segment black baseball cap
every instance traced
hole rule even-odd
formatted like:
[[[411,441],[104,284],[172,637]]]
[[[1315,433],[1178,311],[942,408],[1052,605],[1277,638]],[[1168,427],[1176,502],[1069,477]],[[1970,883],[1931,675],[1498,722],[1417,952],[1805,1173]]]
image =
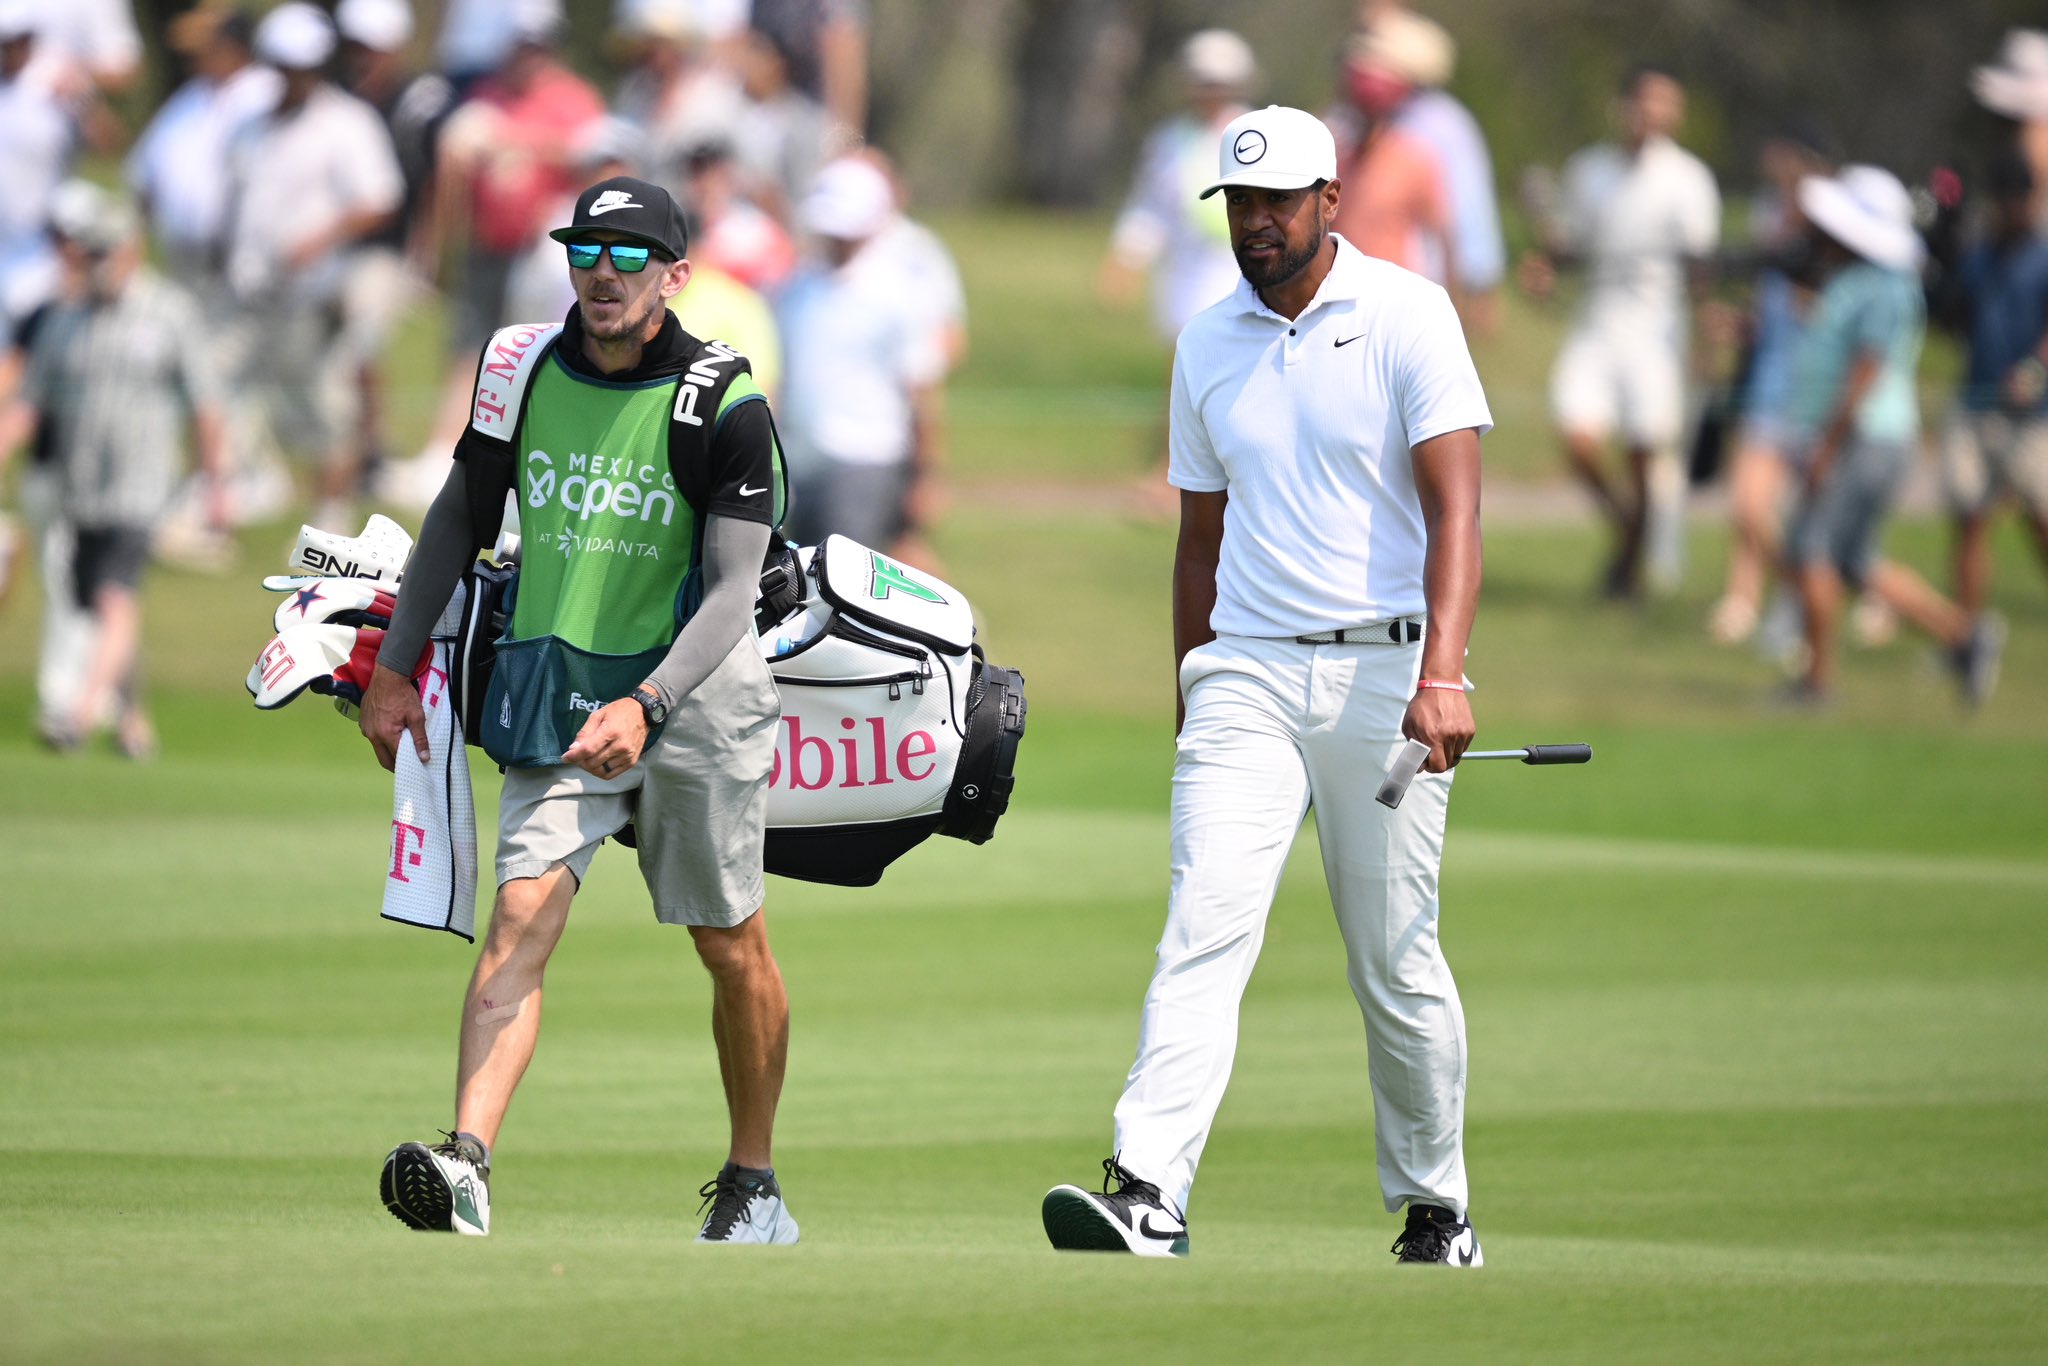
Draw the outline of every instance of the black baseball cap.
[[[687,254],[688,237],[682,210],[668,189],[634,177],[618,175],[589,186],[577,197],[572,224],[552,230],[548,236],[565,244],[598,229],[621,234],[679,260]]]

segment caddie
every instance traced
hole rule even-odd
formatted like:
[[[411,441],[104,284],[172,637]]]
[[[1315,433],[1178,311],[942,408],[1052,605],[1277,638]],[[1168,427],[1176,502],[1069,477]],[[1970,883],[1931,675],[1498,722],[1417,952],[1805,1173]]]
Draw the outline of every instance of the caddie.
[[[771,1132],[787,1055],[787,1000],[762,911],[764,815],[780,701],[751,629],[757,584],[782,496],[782,468],[768,406],[742,355],[685,332],[666,303],[690,282],[684,215],[665,188],[627,176],[592,184],[577,200],[572,224],[550,234],[565,244],[576,301],[562,325],[504,328],[481,355],[473,412],[444,486],[426,515],[361,712],[361,728],[388,769],[405,734],[426,759],[425,717],[408,673],[465,567],[495,535],[507,488],[515,491],[524,558],[477,739],[504,766],[494,908],[462,1010],[454,1129],[443,1144],[403,1143],[386,1158],[380,1193],[395,1216],[414,1228],[488,1233],[492,1147],[538,1036],[544,970],[600,843],[633,823],[641,873],[660,923],[686,925],[713,984],[712,1026],[731,1122],[731,1151],[704,1196],[699,1242],[796,1243],[799,1234],[772,1171]]]
[[[1469,1221],[1462,1145],[1467,1054],[1461,1004],[1438,941],[1438,880],[1452,772],[1475,732],[1461,669],[1480,587],[1480,440],[1491,417],[1448,294],[1421,276],[1363,254],[1329,228],[1342,195],[1332,134],[1308,112],[1273,106],[1243,114],[1223,130],[1218,181],[1242,278],[1233,294],[1193,317],[1178,339],[1170,402],[1170,481],[1182,491],[1172,610],[1181,712],[1172,794],[1170,903],[1100,1194],[1063,1184],[1044,1197],[1044,1226],[1055,1248],[1186,1256],[1188,1194],[1233,1064],[1239,1007],[1292,839],[1312,804],[1353,990],[1364,1017],[1380,1186],[1388,1212],[1407,1211],[1395,1249],[1402,1262],[1479,1266],[1481,1253]],[[1425,770],[1397,810],[1375,802],[1376,786],[1406,737],[1429,744]]]

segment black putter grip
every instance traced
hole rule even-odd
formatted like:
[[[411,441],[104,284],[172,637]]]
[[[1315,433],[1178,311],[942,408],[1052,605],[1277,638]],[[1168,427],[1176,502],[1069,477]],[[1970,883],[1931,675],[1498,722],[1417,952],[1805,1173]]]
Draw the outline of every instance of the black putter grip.
[[[1526,756],[1521,762],[1532,765],[1579,764],[1590,762],[1593,748],[1587,744],[1559,744],[1555,745],[1532,745],[1526,747]]]

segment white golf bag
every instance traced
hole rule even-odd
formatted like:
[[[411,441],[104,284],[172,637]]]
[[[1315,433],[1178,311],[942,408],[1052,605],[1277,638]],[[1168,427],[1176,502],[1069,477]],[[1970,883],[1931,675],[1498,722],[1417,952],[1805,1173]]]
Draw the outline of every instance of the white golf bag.
[[[781,571],[769,570],[757,619],[761,644],[781,694],[783,711],[769,790],[766,868],[780,875],[841,885],[872,885],[893,860],[934,833],[985,843],[1008,804],[1027,711],[1021,674],[989,665],[974,640],[973,610],[955,588],[840,535],[815,548],[790,548]]]

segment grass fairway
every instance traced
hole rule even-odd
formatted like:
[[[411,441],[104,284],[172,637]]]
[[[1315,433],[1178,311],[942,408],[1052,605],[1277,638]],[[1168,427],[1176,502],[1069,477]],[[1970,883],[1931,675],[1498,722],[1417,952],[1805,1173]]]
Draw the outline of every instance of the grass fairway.
[[[500,1147],[494,1236],[479,1242],[407,1233],[376,1202],[382,1152],[445,1121],[457,1004],[471,955],[459,941],[376,921],[386,790],[347,729],[312,703],[260,717],[233,681],[261,641],[260,600],[244,583],[160,578],[154,600],[166,756],[141,770],[102,753],[60,762],[26,744],[26,614],[9,617],[0,680],[0,830],[9,874],[0,931],[0,1352],[8,1360],[904,1360],[1352,1359],[1415,1348],[1449,1360],[2028,1360],[2048,1351],[2048,950],[2043,645],[2048,599],[2007,545],[2016,648],[2009,691],[1967,727],[1906,645],[1854,661],[1844,708],[1816,721],[1765,710],[1756,666],[1696,644],[1693,609],[1629,617],[1586,610],[1574,594],[1593,547],[1574,531],[1497,530],[1491,544],[1494,596],[1474,658],[1485,737],[1594,740],[1601,757],[1587,770],[1475,769],[1460,780],[1448,863],[1446,941],[1466,998],[1471,1036],[1470,1166],[1489,1267],[1476,1277],[1396,1272],[1373,1178],[1362,1042],[1308,838],[1297,852],[1249,998],[1240,1060],[1193,1206],[1196,1256],[1173,1266],[1050,1254],[1036,1222],[1042,1190],[1095,1172],[1161,913],[1168,739],[1151,691],[1164,647],[1152,602],[1169,541],[1157,528],[1099,534],[990,512],[985,536],[946,543],[957,576],[988,604],[992,653],[1032,674],[1034,708],[1018,804],[991,846],[928,845],[868,893],[776,884],[770,910],[796,1013],[778,1163],[806,1236],[800,1248],[728,1255],[690,1247],[696,1189],[723,1156],[706,987],[682,935],[652,925],[627,862],[601,861],[551,973],[545,1040]],[[1008,570],[1035,550],[1075,621],[1133,620],[1104,686]]]
[[[5,1362],[1074,1361],[2042,1361],[2048,1338],[2048,588],[2013,536],[2000,541],[1998,601],[2014,622],[2004,690],[1967,719],[1912,641],[1849,655],[1838,709],[1817,717],[1773,711],[1766,670],[1699,631],[1721,565],[1705,529],[1682,597],[1632,614],[1589,603],[1599,549],[1586,529],[1494,519],[1472,672],[1484,745],[1589,739],[1599,758],[1583,770],[1474,766],[1454,797],[1443,931],[1470,1025],[1469,1164],[1488,1266],[1475,1276],[1396,1271],[1373,1169],[1364,1048],[1309,835],[1297,849],[1248,998],[1238,1065],[1192,1206],[1195,1256],[1173,1265],[1050,1253],[1037,1222],[1044,1189],[1097,1174],[1163,912],[1169,668],[1164,594],[1172,534],[1086,494],[1144,467],[1162,362],[1134,316],[1080,329],[1100,224],[993,218],[957,236],[977,310],[976,356],[957,393],[959,507],[938,548],[981,612],[991,657],[1029,675],[1032,710],[1016,804],[991,845],[928,844],[868,892],[773,883],[770,915],[795,1014],[776,1162],[805,1233],[801,1247],[733,1253],[692,1248],[697,1195],[725,1150],[706,984],[683,934],[654,926],[629,859],[602,856],[551,971],[544,1040],[499,1147],[493,1236],[477,1241],[408,1233],[376,1201],[382,1154],[449,1121],[456,1020],[472,953],[458,940],[377,921],[390,788],[356,737],[315,699],[259,716],[238,683],[269,631],[256,577],[279,568],[288,528],[252,532],[231,579],[155,578],[148,634],[165,754],[154,766],[44,755],[28,742],[35,587],[0,617],[0,1352]],[[1496,344],[1508,391],[1488,460],[1510,480],[1549,469],[1537,414],[1509,417],[1547,352],[1537,331]],[[1890,549],[1932,572],[1940,534],[1905,525]]]

